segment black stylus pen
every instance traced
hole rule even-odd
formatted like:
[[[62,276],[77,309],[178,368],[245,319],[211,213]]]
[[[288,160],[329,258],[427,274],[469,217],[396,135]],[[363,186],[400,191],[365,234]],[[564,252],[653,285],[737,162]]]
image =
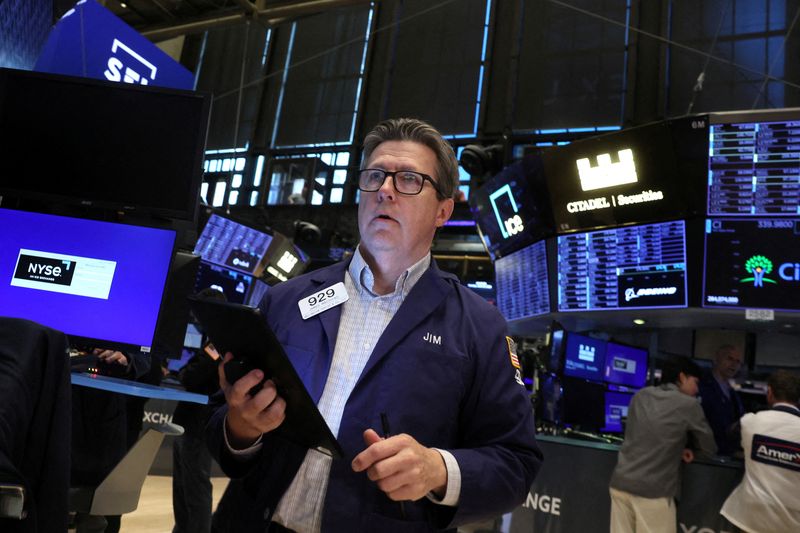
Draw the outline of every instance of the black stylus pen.
[[[383,435],[384,438],[388,438],[391,436],[391,432],[388,417],[385,413],[380,413],[381,422]],[[405,519],[406,515],[403,501],[399,501],[400,509],[401,518]]]

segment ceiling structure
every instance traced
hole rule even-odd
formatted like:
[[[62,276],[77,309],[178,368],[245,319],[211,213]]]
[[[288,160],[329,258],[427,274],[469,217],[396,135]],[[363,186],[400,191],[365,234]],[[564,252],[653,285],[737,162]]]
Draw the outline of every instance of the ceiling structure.
[[[212,28],[235,25],[249,19],[254,20],[265,26],[273,26],[286,21],[341,7],[362,4],[369,4],[371,0],[97,0],[103,5],[150,40],[156,42],[180,36],[205,31]]]

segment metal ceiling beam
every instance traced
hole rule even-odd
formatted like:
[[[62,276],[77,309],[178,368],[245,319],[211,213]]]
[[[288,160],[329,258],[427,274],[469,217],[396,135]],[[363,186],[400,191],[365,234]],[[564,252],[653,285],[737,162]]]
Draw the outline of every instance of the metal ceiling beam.
[[[205,31],[209,29],[239,24],[244,22],[250,18],[254,18],[266,25],[274,25],[280,20],[289,19],[312,14],[327,10],[351,5],[368,4],[371,0],[312,0],[301,2],[286,3],[282,5],[258,10],[256,6],[246,0],[236,0],[243,8],[235,12],[225,11],[224,15],[219,12],[209,17],[199,18],[188,22],[164,26],[140,29],[140,33],[152,41],[156,42],[176,37],[182,35]]]

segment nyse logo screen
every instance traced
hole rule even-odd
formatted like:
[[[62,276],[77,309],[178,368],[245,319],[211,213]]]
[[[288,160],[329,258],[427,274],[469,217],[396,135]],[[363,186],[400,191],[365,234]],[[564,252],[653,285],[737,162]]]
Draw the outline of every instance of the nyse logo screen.
[[[38,250],[20,249],[10,285],[15,287],[104,299],[108,299],[116,267],[116,262],[106,260],[48,252]]]
[[[73,278],[75,263],[74,261],[24,254],[20,254],[14,275],[14,279],[56,284],[69,286]]]

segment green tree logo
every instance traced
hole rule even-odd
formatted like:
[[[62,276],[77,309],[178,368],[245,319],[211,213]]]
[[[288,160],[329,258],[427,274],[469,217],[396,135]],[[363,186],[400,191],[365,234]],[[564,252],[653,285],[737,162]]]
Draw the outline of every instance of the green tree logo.
[[[770,273],[773,269],[773,262],[763,255],[754,255],[745,262],[745,269],[748,273],[752,273],[754,276],[741,279],[740,282],[743,283],[752,281],[755,287],[763,287],[763,283],[764,281],[775,284],[776,281],[765,277],[765,275]]]

